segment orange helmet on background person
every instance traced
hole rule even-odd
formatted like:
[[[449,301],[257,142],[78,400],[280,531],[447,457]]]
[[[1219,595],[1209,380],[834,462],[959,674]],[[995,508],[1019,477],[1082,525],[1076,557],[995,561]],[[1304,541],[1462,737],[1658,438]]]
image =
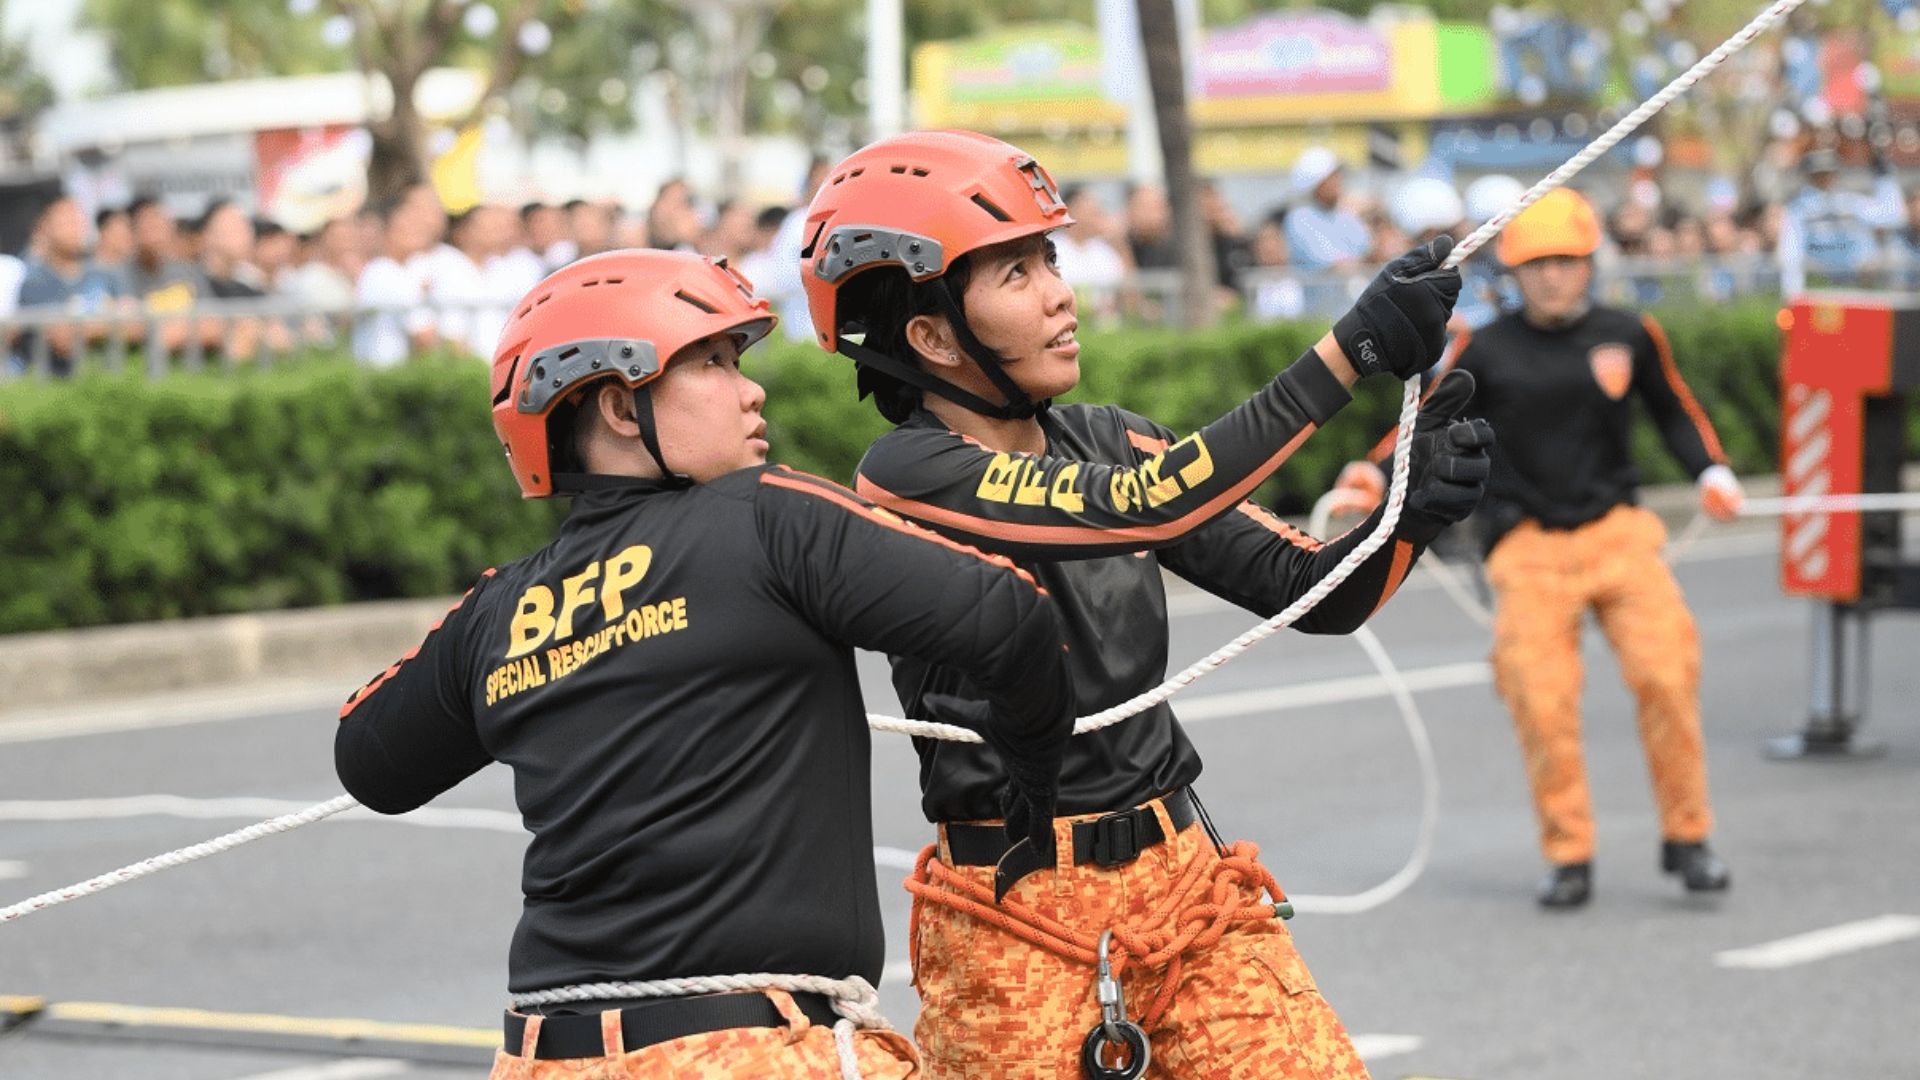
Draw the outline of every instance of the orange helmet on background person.
[[[1591,256],[1601,245],[1602,233],[1598,216],[1586,198],[1569,188],[1558,188],[1549,192],[1509,222],[1499,235],[1497,253],[1501,262],[1511,268],[1536,259],[1551,256]]]
[[[1052,178],[1032,156],[1004,141],[974,132],[942,130],[914,132],[873,142],[834,167],[807,209],[803,231],[802,276],[818,344],[896,379],[944,395],[988,415],[1030,415],[1038,409],[1000,368],[1001,358],[979,343],[966,325],[960,301],[939,279],[962,257],[974,251],[1071,225],[1073,221]],[[844,340],[840,293],[857,276],[881,267],[899,267],[913,282],[940,284],[941,305],[962,346],[1008,399],[1004,406],[984,401],[922,371],[917,365]]]
[[[492,420],[524,498],[537,498],[583,490],[582,474],[569,471],[570,446],[561,444],[572,432],[552,430],[556,410],[572,407],[587,384],[617,378],[635,391],[636,417],[644,443],[665,477],[686,482],[661,458],[647,384],[660,376],[668,362],[684,347],[716,334],[733,333],[742,352],[766,335],[777,322],[767,301],[753,296],[751,284],[721,258],[649,249],[624,249],[588,256],[549,275],[522,298],[504,329],[491,364]]]

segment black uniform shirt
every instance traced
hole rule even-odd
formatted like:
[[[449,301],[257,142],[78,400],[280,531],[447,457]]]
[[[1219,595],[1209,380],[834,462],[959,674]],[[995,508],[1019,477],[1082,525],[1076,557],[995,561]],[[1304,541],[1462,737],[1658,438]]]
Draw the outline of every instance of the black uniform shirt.
[[[396,814],[422,804],[494,759],[513,767],[517,803],[532,837],[524,860],[524,911],[510,951],[510,987],[515,993],[587,982],[769,972],[878,979],[884,952],[871,853],[869,739],[851,646],[887,649],[970,671],[989,685],[1002,730],[1017,749],[1056,751],[1074,713],[1054,609],[1022,571],[911,527],[825,480],[761,466],[682,491],[645,483],[579,497],[558,538],[545,549],[485,577],[412,654],[348,701],[336,741],[337,768],[350,793],[375,810]]]
[[[1073,681],[1082,714],[1113,706],[1161,683],[1167,671],[1168,629],[1162,567],[1254,613],[1269,617],[1299,598],[1374,528],[1379,513],[1338,540],[1321,545],[1245,498],[1350,397],[1318,357],[1310,352],[1242,405],[1186,439],[1145,418],[1113,406],[1058,405],[1040,416],[1048,447],[1045,456],[994,453],[953,432],[925,408],[874,443],[860,465],[855,487],[862,495],[959,540],[1019,559],[1048,590],[1065,623]],[[1123,722],[1071,740],[1061,776],[1060,814],[1092,813],[1129,807],[1189,783],[1200,774],[1200,759],[1165,703]],[[935,822],[998,817],[1001,769],[980,747],[919,739],[924,813]],[[1400,585],[1420,546],[1398,539],[1387,544],[1297,626],[1306,632],[1345,633],[1360,625]],[[922,699],[929,691],[978,698],[960,672],[896,654],[893,680],[910,716],[928,718]]]
[[[1635,503],[1639,476],[1630,458],[1631,395],[1643,401],[1669,449],[1693,477],[1725,458],[1710,423],[1681,378],[1662,329],[1651,317],[1597,306],[1571,326],[1555,331],[1540,330],[1516,313],[1504,315],[1473,334],[1457,355],[1456,365],[1475,374],[1476,395],[1466,412],[1486,418],[1500,437],[1480,514],[1497,534],[1528,517],[1550,528],[1573,528],[1600,518],[1616,505]]]

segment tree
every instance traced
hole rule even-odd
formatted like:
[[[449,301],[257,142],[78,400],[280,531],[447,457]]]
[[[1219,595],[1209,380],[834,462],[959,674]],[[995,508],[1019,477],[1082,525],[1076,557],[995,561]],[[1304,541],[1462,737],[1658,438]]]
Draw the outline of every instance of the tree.
[[[1182,324],[1194,328],[1212,322],[1218,280],[1211,248],[1211,235],[1201,207],[1200,190],[1192,159],[1192,125],[1187,106],[1184,68],[1175,0],[1138,0],[1139,29],[1142,37],[1145,62],[1162,153],[1167,191],[1173,214],[1173,227],[1179,243],[1182,290],[1180,317]]]

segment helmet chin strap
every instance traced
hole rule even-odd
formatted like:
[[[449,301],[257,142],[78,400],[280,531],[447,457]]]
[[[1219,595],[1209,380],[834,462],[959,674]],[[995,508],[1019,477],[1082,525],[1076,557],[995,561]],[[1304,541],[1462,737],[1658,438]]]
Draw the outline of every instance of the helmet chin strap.
[[[946,279],[942,277],[930,282],[935,298],[962,349],[1003,396],[1006,403],[990,411],[980,409],[964,401],[957,402],[975,411],[1000,419],[1030,419],[1048,407],[1049,401],[1035,402],[1004,370],[1004,359],[978,339],[972,332],[963,312]]]
[[[660,471],[663,482],[673,487],[688,487],[694,485],[691,478],[670,468],[665,461],[659,444],[656,421],[649,391],[644,385],[633,390],[634,417],[642,442]]]

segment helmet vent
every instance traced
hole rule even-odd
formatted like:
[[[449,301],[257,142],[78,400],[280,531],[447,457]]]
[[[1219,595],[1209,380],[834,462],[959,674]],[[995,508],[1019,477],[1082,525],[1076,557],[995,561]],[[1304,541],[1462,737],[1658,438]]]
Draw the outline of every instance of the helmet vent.
[[[511,395],[518,366],[522,356],[516,355],[510,362],[508,372],[501,389],[493,398],[493,405],[498,406],[504,403]]]
[[[908,171],[908,167],[904,165],[895,165],[890,168],[890,172],[894,174],[904,174]]]
[[[556,359],[562,361],[568,360],[582,352],[578,346],[570,346],[559,354]]]
[[[800,254],[801,259],[812,259],[820,238],[825,229],[826,222],[824,218],[816,227],[812,235],[806,242]]]
[[[542,295],[535,301],[534,306],[541,306],[551,300],[553,294],[550,292]]]
[[[708,314],[718,314],[718,309],[684,291],[676,291],[675,297],[690,305],[695,307]]]
[[[594,279],[581,282],[581,288],[598,286],[601,282],[600,279]]]
[[[608,277],[604,279],[604,284],[619,284],[624,282],[624,278],[618,277]]]
[[[930,171],[924,168],[915,167],[910,170],[912,175],[916,177],[926,177],[930,175]]]
[[[1013,220],[1011,216],[991,201],[981,194],[974,194],[971,200],[998,221],[1009,222]]]

